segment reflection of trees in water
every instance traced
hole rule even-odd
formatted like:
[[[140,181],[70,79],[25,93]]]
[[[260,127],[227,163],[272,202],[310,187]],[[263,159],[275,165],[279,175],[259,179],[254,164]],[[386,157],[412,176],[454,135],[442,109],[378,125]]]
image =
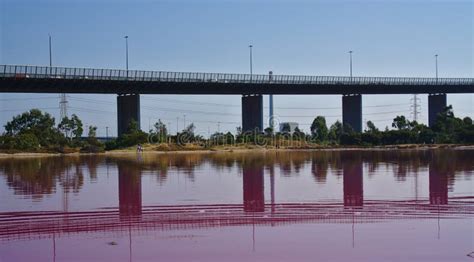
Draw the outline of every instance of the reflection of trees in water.
[[[255,166],[270,170],[279,167],[282,176],[295,176],[302,172],[307,165],[316,182],[321,183],[325,182],[329,173],[342,178],[343,164],[357,157],[367,167],[369,176],[377,175],[380,169],[385,170],[392,170],[397,180],[404,181],[410,172],[416,173],[422,170],[435,169],[446,176],[450,190],[454,182],[454,177],[461,175],[470,179],[474,168],[474,150],[374,150],[370,151],[350,150],[348,151],[277,151],[255,152],[183,153],[153,154],[144,154],[141,159],[137,159],[136,155],[112,156],[103,156],[99,155],[13,159],[0,159],[0,175],[6,177],[7,184],[17,194],[40,198],[45,194],[54,193],[59,186],[68,191],[79,192],[84,182],[84,175],[87,169],[91,182],[98,181],[97,168],[108,168],[122,163],[142,171],[141,173],[155,175],[161,185],[166,181],[170,170],[184,173],[189,181],[195,181],[195,169],[207,163],[213,172],[222,172],[236,168],[241,172],[244,166]]]
[[[306,165],[310,163],[311,171],[316,181],[323,182],[329,172],[338,176],[342,176],[343,163],[354,157],[358,157],[368,169],[369,175],[376,175],[379,169],[393,170],[394,176],[399,180],[404,180],[409,172],[419,172],[420,168],[426,170],[431,160],[435,155],[439,155],[437,162],[443,160],[445,164],[456,163],[453,167],[455,172],[472,170],[474,167],[468,162],[474,151],[448,150],[437,150],[433,151],[427,150],[376,150],[370,151],[360,150],[334,151],[277,151],[255,152],[239,152],[172,154],[158,154],[145,156],[142,162],[137,164],[140,168],[154,172],[161,177],[160,181],[166,181],[169,170],[175,170],[189,174],[189,179],[195,179],[194,174],[195,168],[207,163],[212,167],[213,171],[218,172],[231,169],[235,167],[239,168],[248,164],[264,166],[266,169],[279,167],[282,176],[295,176],[302,172]],[[117,161],[124,158],[112,157]],[[135,159],[129,157],[130,162]]]
[[[83,168],[86,167],[92,176],[97,173],[97,164],[104,160],[97,157],[53,157],[31,158],[7,159],[0,159],[0,175],[6,176],[7,185],[14,190],[15,194],[24,195],[28,195],[34,198],[42,198],[42,196],[56,192],[58,186],[68,193],[71,190],[76,193],[80,190],[84,182]]]
[[[84,178],[83,172],[81,166],[75,165],[71,167],[67,167],[58,177],[58,181],[61,186],[65,192],[69,192],[71,189],[73,193],[78,193],[81,187],[83,186]]]

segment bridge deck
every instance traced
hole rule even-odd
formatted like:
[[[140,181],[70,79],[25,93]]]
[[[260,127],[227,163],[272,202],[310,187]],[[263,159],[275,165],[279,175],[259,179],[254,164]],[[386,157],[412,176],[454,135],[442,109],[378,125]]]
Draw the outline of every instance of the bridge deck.
[[[366,77],[322,76],[276,75],[210,73],[170,72],[152,71],[75,68],[15,65],[0,65],[0,92],[62,93],[129,93],[152,94],[402,94],[425,93],[474,93],[474,78],[431,78],[409,77]]]

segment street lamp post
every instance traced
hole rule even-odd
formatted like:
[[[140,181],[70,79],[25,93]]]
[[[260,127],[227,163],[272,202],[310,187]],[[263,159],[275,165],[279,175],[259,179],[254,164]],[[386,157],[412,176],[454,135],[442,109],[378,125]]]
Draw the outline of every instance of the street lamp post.
[[[353,73],[352,75],[352,55],[353,51],[351,51],[353,50],[349,51],[350,57],[350,78],[352,82]]]
[[[178,135],[179,131],[179,117],[176,117],[176,135]]]
[[[126,50],[126,64],[127,78],[128,76],[128,72],[129,68],[128,63],[128,35],[127,35],[123,38],[125,38]]]
[[[438,54],[435,54],[435,68],[436,72],[435,70],[436,76],[436,82],[438,79]]]
[[[250,79],[252,82],[253,68],[253,60],[252,62],[253,58],[252,51],[253,45],[249,45],[249,49],[250,63]]]
[[[49,37],[49,66],[52,67],[52,39],[50,34]]]

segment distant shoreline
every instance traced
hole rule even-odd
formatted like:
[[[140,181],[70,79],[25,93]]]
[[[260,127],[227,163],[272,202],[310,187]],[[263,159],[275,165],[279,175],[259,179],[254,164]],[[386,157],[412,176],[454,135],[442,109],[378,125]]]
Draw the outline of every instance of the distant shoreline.
[[[351,150],[356,151],[372,151],[403,150],[430,150],[445,149],[468,150],[474,150],[474,145],[435,144],[430,145],[401,144],[403,145],[372,146],[370,147],[324,147],[324,146],[312,148],[266,148],[262,147],[248,148],[230,147],[207,149],[199,149],[191,150],[186,148],[175,150],[156,150],[155,148],[145,147],[144,151],[140,154],[159,154],[178,153],[182,154],[199,153],[237,153],[260,152],[280,152],[305,151],[309,152],[314,151],[347,151]],[[0,158],[33,158],[40,157],[63,156],[79,156],[96,155],[113,156],[137,154],[136,149],[132,148],[115,150],[96,153],[83,153],[81,152],[65,153],[33,152],[28,152],[0,153]]]

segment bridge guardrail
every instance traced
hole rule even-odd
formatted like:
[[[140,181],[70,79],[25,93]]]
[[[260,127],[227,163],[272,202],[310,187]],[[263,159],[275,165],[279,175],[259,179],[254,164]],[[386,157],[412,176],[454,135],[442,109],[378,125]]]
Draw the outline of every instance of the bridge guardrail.
[[[206,83],[225,83],[272,84],[292,84],[299,85],[303,84],[316,85],[425,85],[474,85],[474,78],[432,78],[410,77],[358,77],[336,76],[315,76],[285,75],[239,74],[217,73],[203,73],[181,72],[127,70],[109,69],[75,68],[19,65],[0,65],[0,78],[9,78],[22,79],[26,78],[43,79],[70,79],[74,80],[135,81],[174,82]]]

